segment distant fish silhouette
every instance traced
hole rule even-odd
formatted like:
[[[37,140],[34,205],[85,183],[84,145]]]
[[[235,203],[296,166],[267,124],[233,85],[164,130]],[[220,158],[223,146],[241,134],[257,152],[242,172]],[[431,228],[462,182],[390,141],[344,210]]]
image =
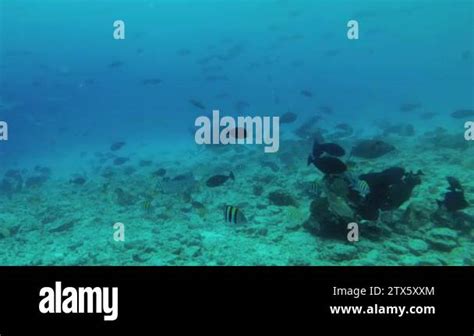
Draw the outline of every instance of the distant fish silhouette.
[[[280,123],[283,124],[287,124],[295,122],[297,119],[297,114],[296,114],[292,112],[287,112],[280,116]]]
[[[197,100],[193,99],[190,99],[188,100],[190,104],[191,104],[195,107],[203,110],[206,109],[205,105],[201,102]]]
[[[422,104],[418,103],[405,103],[400,106],[400,111],[404,112],[408,112],[413,111],[422,107]]]
[[[313,93],[311,91],[307,90],[302,90],[300,91],[301,95],[302,95],[306,97],[311,98],[313,97]]]
[[[451,113],[451,117],[457,119],[462,119],[474,116],[474,109],[460,109]]]
[[[126,143],[122,141],[118,141],[120,142],[116,142],[111,145],[110,148],[111,151],[116,151],[122,148]]]

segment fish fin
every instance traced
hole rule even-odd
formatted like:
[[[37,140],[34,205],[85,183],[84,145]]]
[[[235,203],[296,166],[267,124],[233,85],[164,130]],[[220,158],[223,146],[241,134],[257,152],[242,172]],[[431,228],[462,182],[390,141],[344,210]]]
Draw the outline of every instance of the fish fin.
[[[235,177],[232,171],[231,171],[229,175],[229,178],[235,181]]]

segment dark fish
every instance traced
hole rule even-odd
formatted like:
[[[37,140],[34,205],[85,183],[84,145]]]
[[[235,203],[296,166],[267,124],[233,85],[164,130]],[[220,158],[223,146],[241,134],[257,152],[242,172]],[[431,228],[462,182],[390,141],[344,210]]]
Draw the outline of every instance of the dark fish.
[[[300,91],[301,95],[302,95],[309,98],[313,97],[313,95],[311,91],[307,90],[302,90]]]
[[[108,67],[112,69],[113,68],[118,68],[124,65],[124,63],[120,61],[116,61],[111,63],[110,64],[109,62]]]
[[[157,85],[161,83],[163,81],[160,79],[156,78],[152,78],[150,79],[144,79],[142,82],[143,85]]]
[[[197,100],[193,99],[190,99],[189,102],[190,103],[194,106],[200,109],[206,109],[205,105],[201,102]]]
[[[233,206],[227,205],[224,208],[224,218],[226,222],[236,224],[240,224],[248,222],[242,211],[238,208]]]
[[[312,154],[314,158],[318,158],[319,157],[324,153],[325,153],[332,156],[340,157],[345,155],[345,150],[340,146],[334,143],[319,143],[319,142],[315,140],[313,144]]]
[[[329,114],[333,114],[333,110],[330,106],[322,105],[324,106],[320,106],[319,108],[322,113]]]
[[[325,157],[316,158],[308,159],[309,163],[313,163],[319,170],[325,174],[341,174],[347,171],[347,166],[340,160],[336,158],[327,156]]]
[[[422,104],[418,103],[405,103],[400,106],[400,111],[404,112],[408,112],[413,111],[422,107]]]
[[[364,174],[358,178],[367,182],[370,188],[375,188],[382,185],[387,186],[398,183],[401,181],[405,174],[405,169],[400,167],[391,167],[381,172],[377,172]]]
[[[280,123],[283,124],[287,124],[292,123],[297,120],[297,114],[296,114],[292,112],[287,112],[280,116]]]
[[[127,143],[119,141],[121,142],[116,142],[111,145],[110,148],[111,151],[116,151],[122,148],[122,147]]]
[[[447,180],[449,184],[448,192],[445,195],[443,201],[437,200],[438,206],[446,208],[450,212],[454,212],[465,209],[470,206],[466,199],[465,199],[463,187],[458,179],[448,175]]]
[[[352,155],[362,158],[368,159],[372,159],[380,157],[395,150],[394,146],[385,142],[381,140],[363,140],[353,147],[352,151]]]
[[[365,199],[366,204],[362,206],[364,212],[370,209],[379,209],[385,211],[397,209],[410,198],[413,190],[417,185],[421,184],[421,177],[423,174],[420,170],[416,173],[410,172],[406,174],[405,169],[398,167],[392,167],[381,172],[371,173],[362,175],[358,178],[367,182],[370,188],[370,192]],[[373,215],[376,211],[369,211]]]
[[[139,166],[142,167],[146,167],[150,166],[153,162],[150,160],[140,160],[139,162]]]
[[[449,190],[454,191],[463,191],[463,188],[460,182],[457,178],[450,176],[446,177],[446,178],[449,184]]]
[[[115,166],[116,165],[121,165],[130,160],[128,159],[130,158],[122,157],[119,157],[115,158],[113,162]]]
[[[70,180],[71,185],[72,184],[79,185],[84,185],[86,183],[86,179],[83,177],[77,177],[75,178]]]
[[[215,175],[211,177],[206,181],[206,185],[209,187],[217,187],[222,185],[230,179],[235,180],[235,176],[234,175],[231,171],[229,175]]]
[[[166,175],[166,170],[163,168],[161,168],[157,170],[152,173],[153,176],[162,177]]]
[[[460,109],[451,113],[451,117],[457,119],[461,119],[474,116],[474,110],[472,109]]]

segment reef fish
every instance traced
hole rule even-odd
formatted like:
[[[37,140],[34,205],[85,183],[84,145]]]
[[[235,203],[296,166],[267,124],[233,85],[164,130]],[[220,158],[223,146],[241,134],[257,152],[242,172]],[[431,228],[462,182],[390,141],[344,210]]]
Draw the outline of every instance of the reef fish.
[[[280,123],[283,124],[287,124],[295,122],[297,119],[297,114],[296,114],[292,112],[287,112],[280,116]]]
[[[196,107],[200,109],[206,109],[205,105],[201,102],[197,100],[193,99],[191,99],[190,98],[189,103]]]
[[[469,207],[469,204],[465,198],[463,188],[459,180],[453,177],[449,176],[448,175],[447,180],[449,184],[449,188],[447,189],[450,191],[446,193],[443,200],[437,200],[438,206],[440,207],[444,207],[450,212],[454,212],[465,209],[465,208]]]
[[[358,157],[368,159],[372,159],[380,157],[395,150],[394,146],[385,142],[381,140],[363,140],[353,147],[352,151],[352,155]]]
[[[340,157],[345,155],[345,149],[340,146],[334,143],[320,143],[316,140],[315,142],[314,140],[312,152],[313,158],[317,158],[321,156],[324,152],[325,153],[332,156]]]
[[[236,207],[228,205],[227,204],[224,208],[224,218],[226,222],[235,224],[239,224],[246,223],[247,221],[246,217],[240,209]]]
[[[230,179],[235,180],[235,176],[234,175],[231,171],[229,175],[215,175],[211,177],[206,181],[206,185],[209,187],[217,187],[222,185]]]
[[[117,142],[116,142],[111,145],[110,148],[111,151],[116,151],[122,148],[125,144],[125,142],[121,141]]]
[[[323,157],[313,158],[307,163],[313,163],[319,170],[325,174],[340,174],[344,173],[347,169],[347,166],[340,160],[336,158],[328,156]]]
[[[457,119],[461,119],[465,118],[472,117],[474,116],[474,110],[472,109],[460,109],[451,113],[451,117]]]

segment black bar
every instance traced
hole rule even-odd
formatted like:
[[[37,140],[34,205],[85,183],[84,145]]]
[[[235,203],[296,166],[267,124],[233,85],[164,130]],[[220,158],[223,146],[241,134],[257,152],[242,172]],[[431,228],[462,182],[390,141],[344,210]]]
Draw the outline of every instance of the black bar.
[[[410,268],[366,267],[270,268],[218,268],[100,267],[2,267],[0,273],[0,335],[21,335],[27,327],[35,326],[35,330],[47,332],[71,330],[98,331],[103,335],[119,330],[154,330],[158,333],[163,332],[169,327],[176,331],[185,328],[194,328],[194,332],[217,328],[218,323],[226,322],[229,328],[243,328],[253,326],[275,328],[283,324],[292,325],[296,328],[312,328],[326,326],[334,330],[345,329],[349,331],[370,333],[372,323],[383,322],[384,328],[377,332],[392,330],[409,331],[413,323],[423,327],[425,331],[436,331],[448,325],[455,327],[456,335],[466,334],[471,335],[473,331],[474,267],[449,267],[445,268],[427,267]],[[54,287],[56,281],[60,281],[63,287],[118,287],[118,318],[114,321],[104,321],[103,314],[42,314],[39,310],[39,292],[42,287]],[[406,306],[435,307],[436,313],[399,316],[392,314],[367,314],[335,315],[330,313],[330,306],[351,305],[363,306],[376,304],[382,306]],[[367,288],[376,286],[386,289],[390,287],[409,288],[434,288],[432,293],[421,295],[392,295],[376,296],[362,295],[357,299],[352,296],[333,296],[334,288]]]

